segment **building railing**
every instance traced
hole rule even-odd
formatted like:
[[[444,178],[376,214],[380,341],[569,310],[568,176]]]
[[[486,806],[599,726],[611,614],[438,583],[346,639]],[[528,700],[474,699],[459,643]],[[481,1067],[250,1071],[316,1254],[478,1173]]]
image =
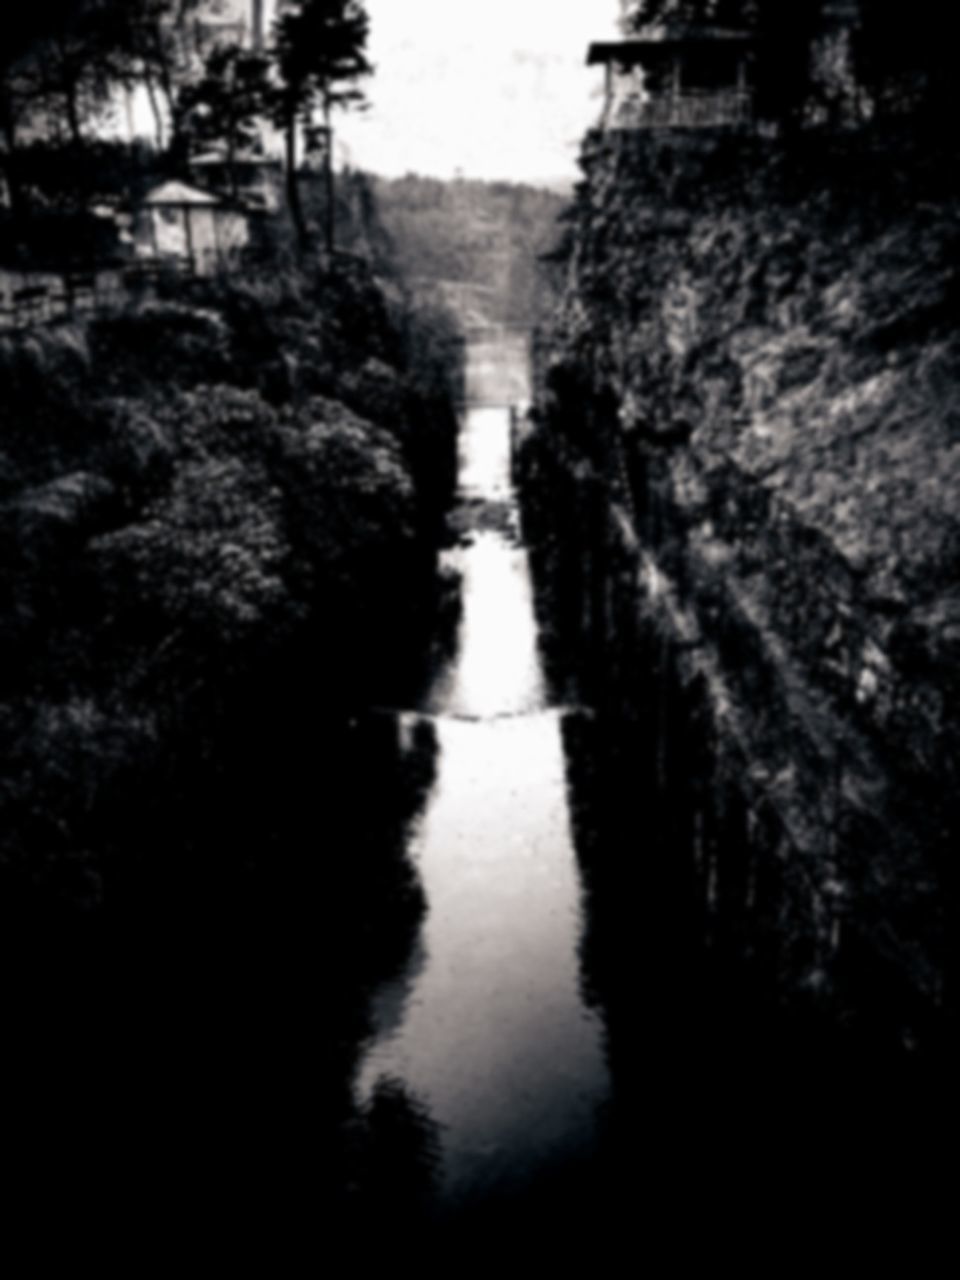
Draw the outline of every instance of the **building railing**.
[[[684,91],[677,95],[667,94],[646,98],[637,96],[621,99],[610,112],[604,126],[608,129],[698,128],[716,126],[742,126],[753,122],[753,94],[748,90],[724,90],[720,91]]]
[[[121,268],[93,269],[85,272],[33,273],[7,272],[0,268],[0,330],[19,330],[119,310],[139,298],[153,294],[160,283],[174,278],[189,277],[195,273],[189,260],[171,260],[161,262],[149,261],[132,262]]]

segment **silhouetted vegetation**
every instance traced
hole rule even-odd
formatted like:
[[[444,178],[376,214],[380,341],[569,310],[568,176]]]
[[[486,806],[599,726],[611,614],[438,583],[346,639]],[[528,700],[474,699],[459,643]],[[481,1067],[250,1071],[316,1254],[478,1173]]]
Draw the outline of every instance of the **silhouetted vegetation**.
[[[232,196],[237,196],[236,162],[241,151],[262,157],[267,127],[276,126],[283,138],[288,208],[298,246],[306,250],[314,233],[301,198],[303,151],[318,159],[324,199],[320,210],[327,252],[333,252],[336,225],[332,119],[336,111],[362,104],[359,82],[372,71],[364,53],[370,21],[360,0],[301,0],[283,5],[263,49],[246,47],[231,26],[219,26],[219,0],[77,0],[39,6],[43,19],[15,24],[0,61],[0,169],[11,216],[18,227],[43,207],[52,174],[43,172],[43,153],[81,160],[77,175],[58,184],[92,201],[103,178],[92,176],[98,160],[119,160],[124,177],[112,196],[134,201],[142,188],[143,145],[115,146],[111,157],[104,151],[103,138],[116,130],[126,95],[141,90],[152,110],[154,163],[164,171],[188,178],[190,154],[212,148],[221,152]]]
[[[307,1125],[328,1159],[342,1167],[350,1061],[363,1027],[365,990],[403,957],[422,902],[403,836],[430,776],[430,745],[401,754],[395,722],[364,715],[372,703],[400,702],[417,683],[434,610],[436,536],[454,479],[458,344],[439,312],[420,319],[396,291],[385,295],[362,262],[341,262],[335,270],[274,269],[239,280],[194,281],[122,314],[0,338],[0,386],[5,428],[0,457],[0,557],[3,561],[0,705],[0,887],[6,975],[0,997],[7,1032],[25,1046],[15,1073],[21,1098],[34,1098],[47,1066],[77,1034],[88,1046],[62,1103],[34,1129],[57,1144],[92,1104],[100,1116],[99,1146],[150,1179],[167,1177],[186,1141],[219,1171],[223,1189],[246,1195],[289,1150],[315,1086],[323,1099]],[[125,1115],[142,1151],[122,1157]],[[300,1032],[323,1019],[323,1052]],[[121,1050],[130,1056],[119,1080],[109,1065]],[[185,1076],[172,1063],[188,1051],[193,1065]],[[243,1149],[233,1120],[243,1114]]]
[[[373,71],[364,53],[369,33],[369,19],[360,0],[296,0],[279,14],[274,35],[273,56],[279,82],[274,93],[267,95],[267,107],[284,133],[288,199],[299,242],[304,247],[310,238],[300,201],[297,174],[297,139],[302,125],[307,124],[307,144],[314,136],[322,155],[325,192],[325,247],[329,253],[334,249],[335,234],[332,112],[361,104],[364,99],[358,83]],[[315,128],[311,122],[318,107],[323,119],[322,129]]]
[[[232,683],[289,681],[292,653],[309,665],[303,676],[325,701],[343,709],[383,694],[419,643],[419,621],[432,589],[433,541],[452,484],[455,380],[446,380],[457,349],[425,332],[411,380],[407,373],[411,318],[393,315],[361,266],[330,274],[196,284],[190,292],[112,319],[2,339],[0,357],[6,425],[0,486],[5,557],[5,718],[12,768],[4,791],[6,865],[21,865],[31,846],[43,847],[45,860],[71,859],[91,842],[79,831],[108,822],[114,767],[150,769],[164,756],[167,724],[191,725],[197,762],[215,759],[217,735],[239,696]],[[62,757],[89,750],[82,783]],[[393,638],[388,653],[380,645],[386,627]]]
[[[638,0],[632,8],[632,24],[640,26],[672,19],[748,30],[756,36],[755,75],[760,113],[770,120],[797,121],[807,117],[822,121],[832,121],[837,73],[849,77],[854,113],[862,120],[892,115],[909,117],[915,127],[925,132],[949,132],[958,94],[950,37],[952,23],[949,8],[936,0],[923,0],[906,8],[899,0],[720,0]]]

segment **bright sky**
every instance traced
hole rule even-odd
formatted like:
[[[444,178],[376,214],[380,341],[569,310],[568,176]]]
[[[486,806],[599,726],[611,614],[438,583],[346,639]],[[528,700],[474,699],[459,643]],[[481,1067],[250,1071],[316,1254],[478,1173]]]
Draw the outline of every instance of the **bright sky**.
[[[600,116],[600,71],[584,65],[589,42],[615,36],[618,0],[365,0],[371,20],[370,57],[377,70],[366,86],[372,108],[364,115],[342,115],[337,126],[354,165],[388,175],[418,172],[425,174],[543,181],[576,176],[575,160],[583,132]]]

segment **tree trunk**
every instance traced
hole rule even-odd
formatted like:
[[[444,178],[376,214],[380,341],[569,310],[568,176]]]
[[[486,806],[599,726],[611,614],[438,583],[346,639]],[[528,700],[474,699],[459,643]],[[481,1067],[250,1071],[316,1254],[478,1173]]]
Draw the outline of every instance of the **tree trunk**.
[[[75,70],[75,63],[71,63],[68,51],[62,39],[57,36],[54,43],[58,64],[54,70],[54,75],[58,75],[59,81],[58,89],[63,95],[67,124],[72,141],[78,146],[82,145],[83,140],[80,111],[80,77]]]
[[[300,249],[305,251],[309,246],[309,237],[300,198],[297,170],[297,158],[296,135],[297,122],[295,114],[291,114],[286,123],[286,187],[288,204]]]
[[[228,127],[226,134],[226,154],[228,181],[231,196],[234,201],[239,201],[239,185],[237,171],[237,155],[238,145],[233,127]]]
[[[18,167],[18,142],[16,128],[15,110],[5,86],[0,81],[0,134],[3,140],[4,150],[0,160],[4,171],[12,216],[17,223],[23,215],[23,194]]]
[[[176,107],[176,93],[169,76],[164,73],[159,77],[159,83],[166,106],[170,123],[170,146],[178,136],[178,126],[179,122]]]
[[[325,139],[324,169],[325,185],[325,244],[328,255],[332,258],[335,248],[335,189],[333,163],[333,135],[331,125],[331,113],[329,101],[324,101]]]
[[[165,148],[166,141],[163,115],[157,95],[156,88],[152,75],[148,73],[143,77],[155,126],[155,136],[158,149],[162,154]]]
[[[82,145],[83,139],[78,98],[78,89],[75,82],[69,79],[64,86],[64,93],[66,109],[66,117],[72,141],[78,146]]]
[[[150,59],[154,65],[156,78],[154,84],[154,90],[158,87],[167,111],[167,118],[169,123],[170,145],[172,146],[178,135],[178,120],[176,106],[175,70],[172,65],[168,50],[165,46],[163,35],[158,31],[153,31],[150,49]],[[153,83],[154,78],[151,74],[149,78]]]

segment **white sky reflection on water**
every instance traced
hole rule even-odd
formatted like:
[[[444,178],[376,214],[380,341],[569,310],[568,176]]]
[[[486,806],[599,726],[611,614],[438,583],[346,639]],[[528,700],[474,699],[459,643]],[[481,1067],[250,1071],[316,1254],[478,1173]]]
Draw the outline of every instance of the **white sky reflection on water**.
[[[526,553],[510,546],[501,534],[486,530],[476,535],[472,546],[451,558],[462,572],[463,611],[458,655],[455,664],[441,679],[429,700],[429,710],[448,715],[479,718],[530,713],[543,707],[544,691],[536,636],[530,624],[533,602]]]
[[[461,496],[468,498],[474,497],[495,501],[509,501],[512,493],[510,469],[510,416],[498,407],[478,407],[471,410],[462,430],[459,445],[459,485]]]
[[[526,551],[501,532],[488,529],[470,535],[471,543],[448,554],[447,562],[461,573],[462,616],[456,660],[440,677],[427,705],[430,711],[449,715],[489,717],[535,711],[543,707],[545,695],[533,615],[532,588]],[[511,500],[509,411],[489,407],[470,409],[460,434],[460,496],[506,504]]]
[[[442,1146],[442,1198],[456,1203],[515,1185],[589,1150],[595,1137],[598,1108],[610,1092],[601,1021],[583,1002],[578,949],[584,926],[582,892],[571,833],[559,712],[545,709],[527,556],[505,533],[488,529],[460,550],[464,603],[459,652],[432,705],[438,749],[436,780],[411,849],[427,895],[428,910],[406,980],[393,984],[355,1082],[357,1101],[367,1103],[381,1080],[398,1080],[423,1105],[438,1128]],[[468,410],[461,441],[461,495],[501,502],[509,495],[509,413],[506,409]]]

